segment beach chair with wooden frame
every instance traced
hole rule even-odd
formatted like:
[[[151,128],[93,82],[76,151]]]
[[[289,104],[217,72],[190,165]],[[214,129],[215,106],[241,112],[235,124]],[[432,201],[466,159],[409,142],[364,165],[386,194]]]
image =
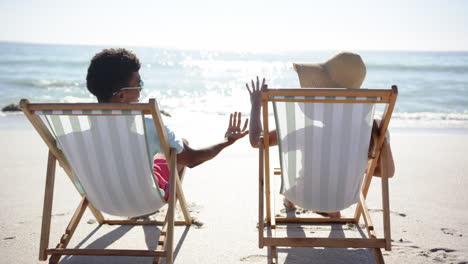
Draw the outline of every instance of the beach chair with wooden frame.
[[[187,206],[176,167],[177,162],[175,149],[170,148],[156,100],[151,98],[148,103],[128,104],[116,104],[112,103],[100,104],[94,103],[72,104],[33,104],[24,99],[20,103],[21,109],[49,148],[39,255],[39,260],[45,260],[51,254],[50,263],[57,263],[62,255],[131,256],[139,256],[154,257],[154,263],[160,263],[161,258],[166,258],[166,263],[173,263],[174,225],[191,225],[192,221]],[[158,225],[162,226],[155,250],[109,249],[90,249],[66,248],[86,208],[89,208],[99,224],[122,225]],[[80,203],[56,248],[49,248],[49,241],[56,161],[64,170],[82,197]],[[160,147],[167,158],[170,171],[170,186],[167,212],[164,221],[136,220],[127,218],[152,213],[167,204],[154,179],[152,169],[152,157],[146,139],[146,128],[144,122],[144,115],[151,115],[154,127],[159,137]],[[175,221],[175,207],[178,199],[184,216],[184,221]],[[124,220],[105,219],[102,212],[112,215],[128,217]]]
[[[272,173],[282,175],[281,193],[288,199],[300,206],[309,210],[330,212],[342,210],[356,203],[354,217],[345,218],[281,217],[275,215],[274,198],[271,194],[269,136],[267,132],[260,140],[259,159],[259,248],[269,247],[269,262],[277,262],[277,247],[321,247],[344,248],[372,248],[378,263],[384,263],[381,248],[391,250],[388,170],[387,158],[379,155],[387,155],[382,150],[387,130],[397,97],[397,87],[393,85],[391,89],[273,89],[268,89],[262,92],[262,99],[264,131],[269,131],[268,113],[270,101],[273,105],[277,130],[281,169]],[[362,215],[369,236],[360,238],[293,237],[276,235],[276,225],[300,224],[349,223],[358,224]],[[374,171],[379,161],[381,167],[383,222],[384,238],[378,238],[366,203],[366,199]],[[385,104],[380,127],[373,121],[375,104]],[[371,136],[374,143],[369,151],[369,143]]]

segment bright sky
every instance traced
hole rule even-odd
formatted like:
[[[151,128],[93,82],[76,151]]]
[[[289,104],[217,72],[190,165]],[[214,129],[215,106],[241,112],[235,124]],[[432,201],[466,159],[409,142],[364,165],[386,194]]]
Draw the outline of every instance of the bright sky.
[[[168,0],[135,0],[131,1],[111,0],[3,0],[0,3],[0,41],[15,41],[41,43],[82,44],[169,47],[193,49],[274,50],[309,49],[355,50],[468,50],[468,1],[462,0],[345,0],[341,1],[333,0],[270,1],[240,0],[231,1],[211,0],[174,1]]]

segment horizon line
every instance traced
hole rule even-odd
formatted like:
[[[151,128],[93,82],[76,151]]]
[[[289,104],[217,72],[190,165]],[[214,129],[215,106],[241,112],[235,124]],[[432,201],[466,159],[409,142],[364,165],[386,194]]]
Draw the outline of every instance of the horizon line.
[[[0,39],[0,43],[21,44],[28,45],[26,44],[38,45],[61,46],[69,46],[90,47],[113,46],[129,47],[140,48],[147,48],[170,49],[176,50],[195,51],[212,51],[235,52],[255,52],[259,53],[274,52],[281,52],[304,51],[326,51],[349,50],[353,50],[375,52],[442,52],[468,52],[468,49],[464,50],[449,50],[437,49],[429,50],[407,49],[329,49],[323,48],[309,49],[305,48],[285,49],[272,49],[259,51],[256,49],[237,49],[237,50],[229,48],[191,48],[187,47],[183,48],[179,47],[173,47],[150,45],[132,45],[100,44],[96,44],[82,43],[78,44],[66,43],[39,42],[35,42],[16,40],[6,40]]]

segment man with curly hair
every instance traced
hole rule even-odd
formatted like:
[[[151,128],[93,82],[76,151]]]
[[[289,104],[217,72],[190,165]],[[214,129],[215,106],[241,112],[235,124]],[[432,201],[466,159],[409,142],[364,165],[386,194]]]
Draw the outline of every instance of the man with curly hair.
[[[125,49],[105,49],[95,55],[92,59],[88,69],[87,78],[87,87],[90,92],[95,95],[100,103],[127,103],[138,102],[143,83],[140,76],[139,71],[141,65],[139,60],[135,54]],[[236,112],[230,115],[230,119],[229,126],[222,141],[208,147],[197,149],[190,147],[187,140],[178,138],[174,132],[166,126],[165,127],[169,141],[169,145],[177,150],[177,154],[178,167],[180,174],[185,166],[192,168],[202,163],[215,157],[225,148],[231,145],[239,139],[248,134],[247,126],[248,120],[246,120],[242,129],[240,128],[241,120],[241,114]],[[165,158],[162,154],[157,154],[154,159],[153,170],[159,187],[165,191],[165,198],[167,201],[169,186],[169,169]],[[147,130],[147,139],[149,143],[159,146],[158,137],[153,125],[148,125],[147,128],[153,128]],[[152,119],[145,118],[145,122],[152,124]]]

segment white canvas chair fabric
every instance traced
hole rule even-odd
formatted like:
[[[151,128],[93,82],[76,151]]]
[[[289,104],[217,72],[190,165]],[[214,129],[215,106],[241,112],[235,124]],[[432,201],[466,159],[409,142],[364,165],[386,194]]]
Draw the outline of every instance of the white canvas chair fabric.
[[[374,104],[366,103],[347,103],[273,102],[277,132],[282,176],[281,193],[288,199],[298,205],[309,210],[331,212],[342,210],[359,201],[360,190],[368,159],[368,150],[374,112]],[[305,97],[277,96],[278,99],[330,99],[330,97]],[[362,100],[375,100],[375,98],[357,97],[334,97],[331,99]]]
[[[115,110],[109,111],[96,111],[36,111],[36,114],[40,115],[45,119],[64,154],[72,168],[74,176],[79,182],[88,199],[95,208],[112,215],[129,217],[143,215],[154,212],[166,203],[153,177],[152,164],[147,146],[143,116],[140,111]]]

